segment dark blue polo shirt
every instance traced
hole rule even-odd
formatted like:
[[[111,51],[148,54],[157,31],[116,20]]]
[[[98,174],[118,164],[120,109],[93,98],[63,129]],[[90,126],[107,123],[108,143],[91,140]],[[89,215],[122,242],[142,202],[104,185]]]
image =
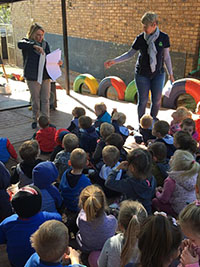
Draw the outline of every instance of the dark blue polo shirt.
[[[151,72],[149,56],[148,51],[147,52],[148,46],[146,41],[144,38],[144,33],[141,33],[141,34],[137,36],[132,45],[132,48],[139,51],[140,52],[138,56],[137,62],[135,68],[136,73],[147,77],[152,78],[155,74],[164,72],[164,48],[166,48],[170,47],[169,37],[166,33],[160,32],[159,36],[155,42],[155,44],[157,51],[157,63],[155,72]]]

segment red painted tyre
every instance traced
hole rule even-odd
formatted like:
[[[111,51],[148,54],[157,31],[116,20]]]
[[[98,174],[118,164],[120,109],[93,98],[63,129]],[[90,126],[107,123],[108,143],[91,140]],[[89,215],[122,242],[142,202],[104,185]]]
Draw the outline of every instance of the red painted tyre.
[[[125,91],[126,89],[126,85],[123,80],[118,77],[114,76],[110,76],[105,78],[100,82],[98,89],[98,95],[101,96],[107,97],[107,92],[109,87],[113,86],[115,90],[117,93],[119,101],[120,100],[124,100]]]

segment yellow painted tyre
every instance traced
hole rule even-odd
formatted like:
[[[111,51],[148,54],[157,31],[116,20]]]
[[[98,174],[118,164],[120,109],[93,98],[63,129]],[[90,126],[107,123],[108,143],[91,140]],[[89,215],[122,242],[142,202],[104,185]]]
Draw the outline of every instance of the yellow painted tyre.
[[[82,91],[82,85],[85,84],[86,84],[90,91],[90,93],[94,95],[98,93],[97,92],[99,85],[96,79],[90,74],[82,74],[78,76],[77,76],[73,84],[73,89],[76,93],[77,92],[81,93]]]

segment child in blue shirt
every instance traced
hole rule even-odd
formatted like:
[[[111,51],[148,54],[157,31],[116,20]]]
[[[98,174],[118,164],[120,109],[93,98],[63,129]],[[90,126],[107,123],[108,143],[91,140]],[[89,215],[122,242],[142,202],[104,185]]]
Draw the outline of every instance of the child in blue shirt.
[[[38,187],[40,189],[42,196],[42,204],[41,211],[56,212],[60,210],[63,201],[59,191],[56,186],[52,185],[53,181],[54,183],[58,177],[58,171],[54,163],[53,163],[49,161],[45,161],[47,162],[42,162],[36,165],[33,170],[33,181],[34,185]]]
[[[31,246],[30,241],[30,237],[38,228],[45,221],[54,219],[61,221],[61,215],[57,213],[40,212],[42,200],[41,194],[39,189],[35,186],[30,186],[30,185],[22,188],[14,195],[12,201],[12,205],[16,213],[8,217],[0,223],[0,244],[7,244],[7,248],[8,258],[10,262],[12,267],[24,267],[25,263],[34,252],[34,250]]]
[[[86,114],[85,109],[81,107],[75,107],[72,111],[73,118],[71,122],[69,127],[67,129],[68,131],[77,135],[78,135],[79,131],[79,127],[78,122],[79,117],[80,117]]]
[[[42,224],[36,232],[30,238],[32,246],[36,252],[30,257],[25,266],[26,267],[63,267],[61,266],[76,267],[80,266],[84,267],[83,265],[79,264],[78,253],[74,250],[68,247],[69,237],[68,230],[66,226],[62,223],[55,220],[51,220],[46,222]],[[67,257],[70,258],[72,264],[68,265],[63,265],[62,260]]]
[[[97,132],[101,131],[100,130],[100,125],[104,122],[112,123],[111,122],[111,115],[107,112],[107,108],[105,104],[102,102],[100,103],[95,105],[94,110],[95,108],[95,113],[97,117],[97,118],[94,123],[94,125],[96,129]]]

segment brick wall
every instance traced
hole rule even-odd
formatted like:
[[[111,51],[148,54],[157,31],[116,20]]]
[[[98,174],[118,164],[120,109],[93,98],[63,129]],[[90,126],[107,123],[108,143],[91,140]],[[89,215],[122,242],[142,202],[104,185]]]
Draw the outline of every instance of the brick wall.
[[[95,0],[66,0],[67,6],[68,36],[101,41],[131,45],[135,36],[141,32],[142,28],[140,23],[140,19],[144,12],[151,10],[155,12],[159,15],[159,26],[161,30],[169,34],[171,43],[171,51],[186,54],[186,59],[185,74],[196,68],[197,64],[198,52],[200,36],[200,0],[150,0]],[[43,26],[47,32],[62,35],[62,25],[61,0],[29,0],[12,4],[12,18],[16,41],[24,36],[31,23],[31,18]],[[20,64],[21,60],[21,54],[17,50],[17,63]]]

